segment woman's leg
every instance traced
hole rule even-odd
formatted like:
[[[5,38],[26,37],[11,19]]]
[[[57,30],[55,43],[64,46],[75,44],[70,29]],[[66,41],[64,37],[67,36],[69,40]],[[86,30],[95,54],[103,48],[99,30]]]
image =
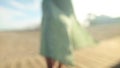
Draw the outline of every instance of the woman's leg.
[[[61,67],[70,68],[74,68],[74,66],[68,66],[61,63],[60,62],[57,68],[63,68]]]
[[[62,65],[64,64],[59,63],[58,68],[62,68]]]
[[[49,68],[53,68],[55,61],[50,58],[46,58],[47,66]]]

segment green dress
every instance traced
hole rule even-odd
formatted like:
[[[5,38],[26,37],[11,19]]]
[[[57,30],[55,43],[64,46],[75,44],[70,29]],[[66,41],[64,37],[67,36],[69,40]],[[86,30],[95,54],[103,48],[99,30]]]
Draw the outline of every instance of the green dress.
[[[74,65],[74,59],[73,54],[74,50],[79,49],[84,47],[88,47],[93,46],[95,45],[95,41],[86,31],[83,27],[79,25],[79,23],[76,19],[74,14],[71,2],[71,0],[43,0],[43,14],[41,28],[42,26],[41,30],[41,34],[42,32],[41,37],[42,37],[41,42],[41,51],[40,51],[43,56],[48,57],[55,60],[67,65]]]

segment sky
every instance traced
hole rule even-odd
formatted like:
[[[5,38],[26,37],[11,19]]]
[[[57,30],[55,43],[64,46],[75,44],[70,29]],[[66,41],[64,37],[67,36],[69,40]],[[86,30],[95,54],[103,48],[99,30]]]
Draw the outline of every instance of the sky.
[[[89,21],[88,23],[86,22],[87,14],[91,13],[99,16],[100,15],[105,15],[115,18],[116,17],[120,17],[120,8],[119,10],[120,3],[119,5],[120,1],[120,0],[73,0],[73,2],[74,6],[73,4],[77,18],[80,22],[81,24],[86,25],[88,24],[89,26]]]
[[[0,0],[0,30],[9,30],[18,29],[33,28],[36,26],[38,26],[40,23],[42,14],[41,9],[41,4],[39,4],[43,1],[39,0]]]
[[[9,30],[20,29],[33,28],[39,25],[41,21],[42,14],[41,7],[42,0],[0,0],[0,30]],[[120,10],[119,8],[120,4],[119,0],[72,0],[76,16],[77,16],[78,22],[79,20],[81,24],[86,25],[88,24],[86,23],[85,22],[88,13],[92,13],[98,15],[104,15],[102,14],[107,15],[113,17],[119,17],[120,15]]]

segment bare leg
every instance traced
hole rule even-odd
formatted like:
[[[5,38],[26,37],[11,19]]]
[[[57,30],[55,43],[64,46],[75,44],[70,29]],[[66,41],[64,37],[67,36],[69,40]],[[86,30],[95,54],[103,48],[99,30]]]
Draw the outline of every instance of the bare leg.
[[[63,63],[62,65],[60,62],[58,68],[62,68]]]
[[[49,68],[53,68],[55,61],[49,58],[46,58],[47,66]]]

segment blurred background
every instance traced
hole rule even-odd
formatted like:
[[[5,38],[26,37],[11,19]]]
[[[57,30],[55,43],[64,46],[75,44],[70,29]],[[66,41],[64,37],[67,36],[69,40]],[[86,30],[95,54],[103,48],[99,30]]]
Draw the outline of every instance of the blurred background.
[[[45,68],[46,66],[44,58],[40,54],[39,56],[40,42],[40,33],[41,35],[40,28],[41,21],[42,15],[42,0],[0,0],[0,68]],[[72,0],[73,5],[75,13],[75,14],[77,17],[77,19],[82,26],[86,28],[89,33],[97,40],[99,41],[99,43],[97,47],[93,48],[89,48],[83,49],[79,51],[75,52],[76,62],[78,63],[76,67],[77,68],[120,68],[120,10],[119,8],[120,4],[119,0]],[[65,68],[67,67],[62,67]]]

